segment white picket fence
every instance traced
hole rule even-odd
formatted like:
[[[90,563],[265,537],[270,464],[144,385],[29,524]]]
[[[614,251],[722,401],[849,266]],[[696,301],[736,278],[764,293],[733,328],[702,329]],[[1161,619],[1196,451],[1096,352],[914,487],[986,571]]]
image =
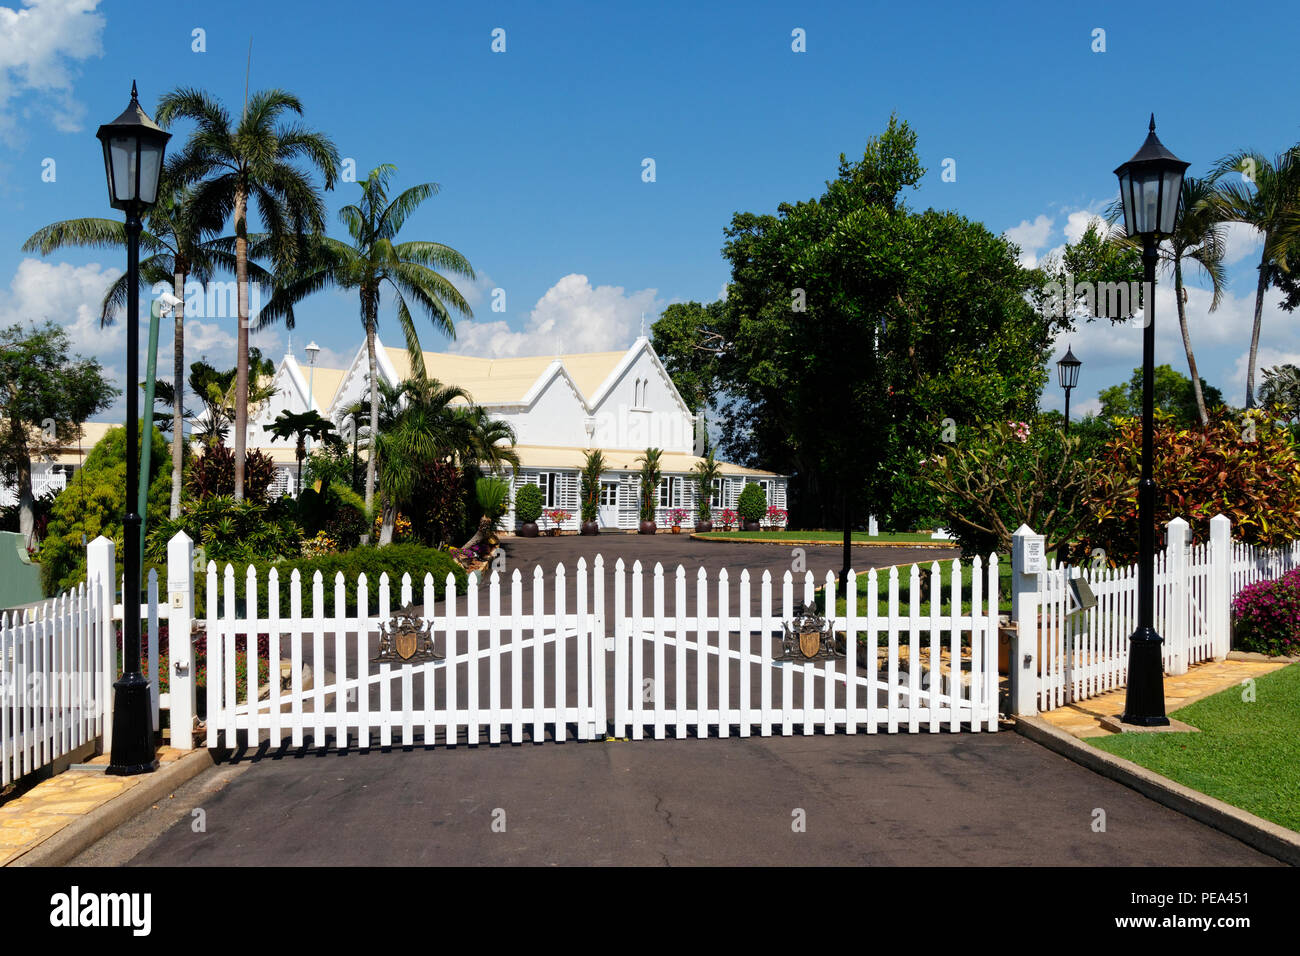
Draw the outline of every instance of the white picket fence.
[[[240,613],[234,567],[209,564],[207,575],[207,722],[209,747],[303,745],[368,748],[377,733],[379,746],[480,743],[603,738],[608,731],[621,738],[792,734],[797,725],[802,733],[997,730],[997,563],[974,561],[966,579],[971,611],[962,614],[963,570],[960,561],[951,567],[948,611],[941,608],[942,583],[937,563],[931,568],[929,610],[922,614],[919,568],[910,570],[910,607],[900,611],[898,568],[886,575],[887,613],[876,610],[883,585],[875,569],[866,574],[867,614],[857,614],[858,575],[849,575],[847,614],[834,624],[850,650],[843,659],[802,662],[777,660],[781,621],[794,617],[794,575],[785,573],[777,614],[771,573],[761,575],[759,612],[752,612],[752,576],[741,571],[734,614],[729,573],[698,570],[691,590],[683,567],[672,574],[673,604],[665,604],[669,576],[659,564],[648,576],[640,563],[614,565],[612,607],[606,594],[604,561],[598,555],[590,568],[582,558],[575,568],[574,608],[568,609],[568,569],[558,564],[548,586],[540,566],[533,571],[531,609],[524,609],[522,574],[511,574],[508,595],[495,571],[486,588],[472,575],[465,595],[456,595],[450,574],[439,595],[431,575],[424,576],[422,602],[427,610],[441,597],[442,610],[431,617],[431,635],[442,661],[373,664],[380,626],[394,613],[389,577],[381,575],[372,606],[371,581],[335,576],[331,606],[319,571],[311,582],[310,609],[304,609],[304,583],[296,570],[283,582],[273,568],[262,582],[249,567]],[[403,575],[397,606],[412,604],[412,579]],[[803,600],[812,604],[816,582],[810,572],[803,579]],[[835,580],[826,576],[828,606],[835,607]],[[289,614],[279,612],[282,586],[289,588]],[[349,587],[356,596],[355,613],[345,610]],[[247,687],[238,689],[237,669],[243,661]],[[870,651],[856,659],[860,637]],[[266,651],[258,649],[258,634],[267,635]],[[653,592],[646,607],[646,576]]]
[[[0,614],[0,734],[0,787],[41,768],[93,741],[102,731],[105,650],[101,631],[102,623],[91,594],[84,584],[71,593],[19,612]]]
[[[1126,686],[1129,640],[1138,620],[1138,565],[1119,568],[1049,567],[1035,575],[1033,602],[1024,604],[1017,615],[1022,647],[1031,645],[1038,669],[1036,710],[1046,711]],[[1231,646],[1230,602],[1243,587],[1260,580],[1275,578],[1300,565],[1300,541],[1278,549],[1258,548],[1231,540],[1229,519],[1219,516],[1212,520],[1210,541],[1190,546],[1188,524],[1180,518],[1169,522],[1165,551],[1155,554],[1153,625],[1163,639],[1162,658],[1166,674],[1185,674],[1191,665],[1225,657]],[[1081,610],[1074,601],[1070,580],[1084,580],[1097,600],[1093,607]]]

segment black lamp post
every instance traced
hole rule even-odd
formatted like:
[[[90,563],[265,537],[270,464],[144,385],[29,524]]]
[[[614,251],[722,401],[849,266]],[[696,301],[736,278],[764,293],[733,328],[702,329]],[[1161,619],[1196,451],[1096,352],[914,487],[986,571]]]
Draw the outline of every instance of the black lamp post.
[[[138,431],[140,426],[137,394],[139,329],[139,239],[142,227],[141,216],[156,202],[166,144],[171,135],[156,125],[141,109],[133,81],[130,104],[116,120],[99,128],[97,135],[102,143],[111,206],[126,213],[127,261],[126,363],[127,395],[126,462],[126,501],[124,521],[123,674],[114,685],[112,746],[107,774],[128,775],[150,772],[157,768],[153,741],[149,686],[140,671],[141,516],[135,513],[133,504],[138,483]]]
[[[1081,362],[1073,354],[1068,346],[1066,355],[1057,362],[1059,382],[1065,393],[1065,416],[1064,433],[1068,435],[1070,394],[1071,390],[1077,386],[1078,379]]]
[[[1170,722],[1165,714],[1163,689],[1162,640],[1153,627],[1154,587],[1154,518],[1155,486],[1152,466],[1153,424],[1154,314],[1155,271],[1158,241],[1174,232],[1179,210],[1184,172],[1189,164],[1178,159],[1163,146],[1155,134],[1155,122],[1152,114],[1147,140],[1131,160],[1117,168],[1126,232],[1129,237],[1141,237],[1143,244],[1144,282],[1143,373],[1143,437],[1141,475],[1138,498],[1139,556],[1138,624],[1130,639],[1127,693],[1123,722],[1143,726],[1167,726]]]

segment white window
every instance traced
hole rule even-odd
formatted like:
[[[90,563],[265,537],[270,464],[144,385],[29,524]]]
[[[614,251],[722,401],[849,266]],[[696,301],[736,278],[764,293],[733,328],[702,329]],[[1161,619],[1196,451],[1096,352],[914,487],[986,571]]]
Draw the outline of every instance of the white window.
[[[602,482],[599,501],[600,506],[605,507],[612,507],[617,505],[618,495],[618,486],[617,482]]]
[[[723,504],[722,493],[722,478],[716,478],[712,480],[711,497],[711,504],[714,506],[719,506]]]
[[[681,507],[683,499],[683,485],[681,477],[669,477],[661,479],[658,490],[659,506],[663,508]]]
[[[553,472],[543,472],[538,475],[538,484],[541,489],[543,498],[543,508],[552,509],[560,507],[560,474]]]

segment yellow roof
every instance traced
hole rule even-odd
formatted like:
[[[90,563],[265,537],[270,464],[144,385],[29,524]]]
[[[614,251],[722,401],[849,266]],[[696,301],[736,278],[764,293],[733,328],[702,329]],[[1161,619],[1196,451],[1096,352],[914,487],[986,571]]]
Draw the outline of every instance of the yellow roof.
[[[314,371],[310,368],[302,370],[313,391],[313,396],[318,407],[323,410],[328,409],[346,372],[346,369],[338,369],[317,367]]]
[[[423,352],[427,375],[446,384],[453,384],[466,390],[477,404],[513,404],[522,400],[557,356],[536,356],[508,358],[485,358],[452,353]],[[558,356],[584,398],[591,399],[626,354],[627,350]],[[411,376],[411,364],[407,350],[399,348],[384,348],[400,380]]]
[[[519,456],[523,468],[550,468],[581,469],[585,463],[585,449],[559,446],[516,445],[514,449]],[[602,450],[606,465],[606,471],[639,470],[641,464],[635,460],[644,452],[632,450]],[[660,469],[665,473],[677,474],[690,472],[702,458],[685,453],[665,452],[660,457]],[[722,475],[731,476],[776,477],[777,473],[747,467],[727,462],[717,461]]]

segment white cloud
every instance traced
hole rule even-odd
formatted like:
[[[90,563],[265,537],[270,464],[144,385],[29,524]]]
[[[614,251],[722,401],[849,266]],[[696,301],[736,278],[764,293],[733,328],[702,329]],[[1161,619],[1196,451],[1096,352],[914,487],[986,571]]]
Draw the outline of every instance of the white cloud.
[[[1040,214],[1031,222],[1023,219],[1020,224],[1005,231],[1004,236],[1021,249],[1020,263],[1028,268],[1036,267],[1038,258],[1037,254],[1047,243],[1052,231],[1054,219],[1044,214]]]
[[[640,334],[641,316],[645,313],[647,330],[663,306],[654,288],[628,293],[620,286],[592,286],[586,275],[570,274],[562,278],[541,297],[531,311],[523,330],[517,332],[505,321],[469,321],[458,324],[456,338],[449,348],[454,351],[483,356],[503,357],[614,350],[627,347]]]
[[[1089,225],[1095,223],[1098,231],[1104,235],[1107,229],[1104,219],[1094,211],[1085,209],[1069,212],[1064,230],[1065,236],[1069,243],[1077,243],[1085,233]]]
[[[1238,263],[1253,253],[1256,261],[1262,241],[1262,234],[1253,226],[1242,223],[1227,223],[1225,229],[1225,243],[1224,264],[1229,266]]]
[[[23,0],[22,9],[0,6],[0,139],[12,141],[17,131],[16,112],[10,102],[21,96],[30,95],[34,105],[21,107],[21,113],[37,112],[45,115],[58,131],[75,132],[82,128],[84,108],[73,96],[76,62],[104,53],[101,40],[106,18],[94,12],[100,0]]]

